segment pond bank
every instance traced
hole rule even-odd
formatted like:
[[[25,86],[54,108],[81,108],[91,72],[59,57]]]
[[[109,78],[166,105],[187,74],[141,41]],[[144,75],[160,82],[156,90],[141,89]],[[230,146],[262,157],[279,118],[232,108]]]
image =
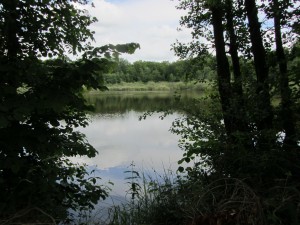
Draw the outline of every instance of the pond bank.
[[[108,84],[106,85],[110,91],[181,91],[185,90],[194,91],[199,91],[203,92],[207,90],[209,86],[208,82],[198,82],[194,81],[184,82],[155,82],[151,81],[146,83],[141,82],[127,83],[124,82],[115,84]]]

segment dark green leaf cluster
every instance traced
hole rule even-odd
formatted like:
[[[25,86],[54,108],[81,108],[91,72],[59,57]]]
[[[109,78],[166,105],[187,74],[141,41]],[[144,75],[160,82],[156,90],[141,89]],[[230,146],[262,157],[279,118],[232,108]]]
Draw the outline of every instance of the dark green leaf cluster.
[[[1,78],[1,93],[0,158],[0,179],[1,187],[0,206],[1,216],[10,215],[27,207],[39,207],[47,210],[50,214],[63,218],[65,217],[59,214],[69,208],[77,209],[83,207],[90,208],[101,196],[106,197],[106,191],[98,184],[94,184],[86,177],[88,173],[85,167],[74,164],[67,158],[81,155],[92,157],[98,153],[86,140],[83,134],[76,131],[76,127],[87,125],[86,111],[93,109],[86,104],[82,95],[83,87],[96,88],[102,87],[99,77],[95,72],[100,65],[90,60],[83,60],[72,63],[61,59],[45,61],[30,59],[24,59],[7,62],[6,57],[2,57],[0,64],[3,71]]]
[[[87,11],[76,7],[76,4],[86,4],[87,1],[74,1],[74,2],[66,0],[58,1],[49,0],[45,1],[7,0],[3,0],[0,5],[1,9],[1,28],[2,32],[0,36],[1,47],[0,48],[1,55],[5,54],[9,51],[12,51],[19,56],[37,56],[50,57],[64,54],[66,50],[70,53],[76,54],[77,51],[82,51],[89,40],[93,38],[93,32],[87,27],[98,19],[90,17]],[[5,37],[10,36],[9,40]]]
[[[76,130],[80,126],[86,127],[88,123],[86,112],[93,109],[86,102],[82,94],[83,90],[91,88],[105,90],[101,74],[106,73],[114,66],[113,58],[104,57],[113,50],[113,57],[124,52],[133,53],[139,44],[119,45],[92,49],[89,45],[89,41],[93,39],[93,32],[87,27],[97,19],[89,16],[87,11],[80,9],[79,5],[90,4],[85,0],[70,1],[66,0],[57,1],[49,0],[2,0],[0,4],[0,128],[0,221],[8,221],[24,209],[36,208],[50,215],[57,221],[61,221],[67,218],[68,210],[87,210],[92,209],[99,199],[107,196],[106,186],[100,185],[100,177],[93,177],[93,172],[88,167],[74,163],[70,157],[81,156],[94,157],[97,153],[96,149],[88,143],[84,135]],[[83,57],[74,62],[67,59],[66,52],[75,54],[82,51],[86,52]],[[21,217],[19,222],[36,222],[34,221],[23,221]]]

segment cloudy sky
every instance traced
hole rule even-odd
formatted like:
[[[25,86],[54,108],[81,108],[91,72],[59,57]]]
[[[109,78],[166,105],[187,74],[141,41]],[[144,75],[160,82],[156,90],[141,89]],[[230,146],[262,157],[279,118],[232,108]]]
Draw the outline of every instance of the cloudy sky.
[[[178,0],[93,0],[95,7],[89,7],[88,9],[91,15],[98,17],[98,22],[92,25],[91,29],[95,31],[96,46],[100,46],[108,43],[115,44],[120,44],[132,42],[138,42],[142,47],[133,55],[122,56],[132,62],[137,60],[152,61],[173,61],[177,59],[171,50],[171,46],[177,39],[184,42],[189,40],[190,36],[187,30],[180,32],[176,30],[179,26],[179,17],[185,13],[175,8],[178,3]]]

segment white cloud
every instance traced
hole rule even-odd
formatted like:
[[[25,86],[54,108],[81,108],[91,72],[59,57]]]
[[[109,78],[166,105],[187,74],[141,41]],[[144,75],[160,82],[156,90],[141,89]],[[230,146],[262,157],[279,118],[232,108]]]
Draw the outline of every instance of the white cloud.
[[[113,44],[119,44],[131,42],[136,42],[141,45],[141,49],[137,50],[134,55],[126,55],[122,56],[130,61],[142,60],[149,61],[174,61],[176,58],[171,50],[171,45],[177,40],[184,41],[188,40],[190,36],[188,31],[178,32],[179,22],[180,17],[183,13],[175,8],[179,1],[163,0],[125,0],[121,1],[105,0],[94,0],[94,8],[90,7],[89,10],[91,15],[97,17],[99,21],[91,26],[91,29],[96,32],[94,37],[96,41],[95,45],[99,46],[110,43]]]

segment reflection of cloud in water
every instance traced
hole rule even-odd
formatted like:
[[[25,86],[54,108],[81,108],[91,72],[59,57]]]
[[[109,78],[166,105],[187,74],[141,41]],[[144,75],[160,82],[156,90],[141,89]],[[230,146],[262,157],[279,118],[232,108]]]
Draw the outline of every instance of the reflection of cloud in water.
[[[125,178],[127,175],[123,173],[133,160],[137,170],[152,171],[154,169],[159,173],[163,173],[165,169],[171,169],[176,170],[178,166],[177,161],[182,157],[182,153],[178,146],[178,141],[179,137],[169,132],[172,123],[179,115],[169,115],[162,121],[157,114],[146,118],[148,119],[139,121],[139,114],[131,110],[125,114],[112,117],[98,116],[93,116],[88,127],[79,129],[86,135],[89,142],[98,150],[99,154],[94,158],[80,157],[73,159],[74,161],[83,162],[89,165],[96,165],[100,176],[105,181],[111,181],[116,184],[113,186],[114,193],[123,193],[127,189]]]
[[[158,166],[159,167],[164,164],[175,163],[179,160],[182,155],[182,153],[178,147],[178,137],[168,131],[171,125],[171,124],[178,115],[169,115],[163,120],[159,119],[159,115],[148,116],[146,120],[138,121],[139,114],[138,113],[131,111],[122,116],[108,117],[93,116],[91,120],[93,122],[86,128],[80,130],[86,134],[88,141],[97,149],[99,153],[96,157],[91,159],[81,158],[85,162],[90,165],[97,165],[99,168],[104,169],[120,166],[124,166],[128,165],[133,161],[138,165],[142,166],[145,163],[150,163],[154,167]]]

